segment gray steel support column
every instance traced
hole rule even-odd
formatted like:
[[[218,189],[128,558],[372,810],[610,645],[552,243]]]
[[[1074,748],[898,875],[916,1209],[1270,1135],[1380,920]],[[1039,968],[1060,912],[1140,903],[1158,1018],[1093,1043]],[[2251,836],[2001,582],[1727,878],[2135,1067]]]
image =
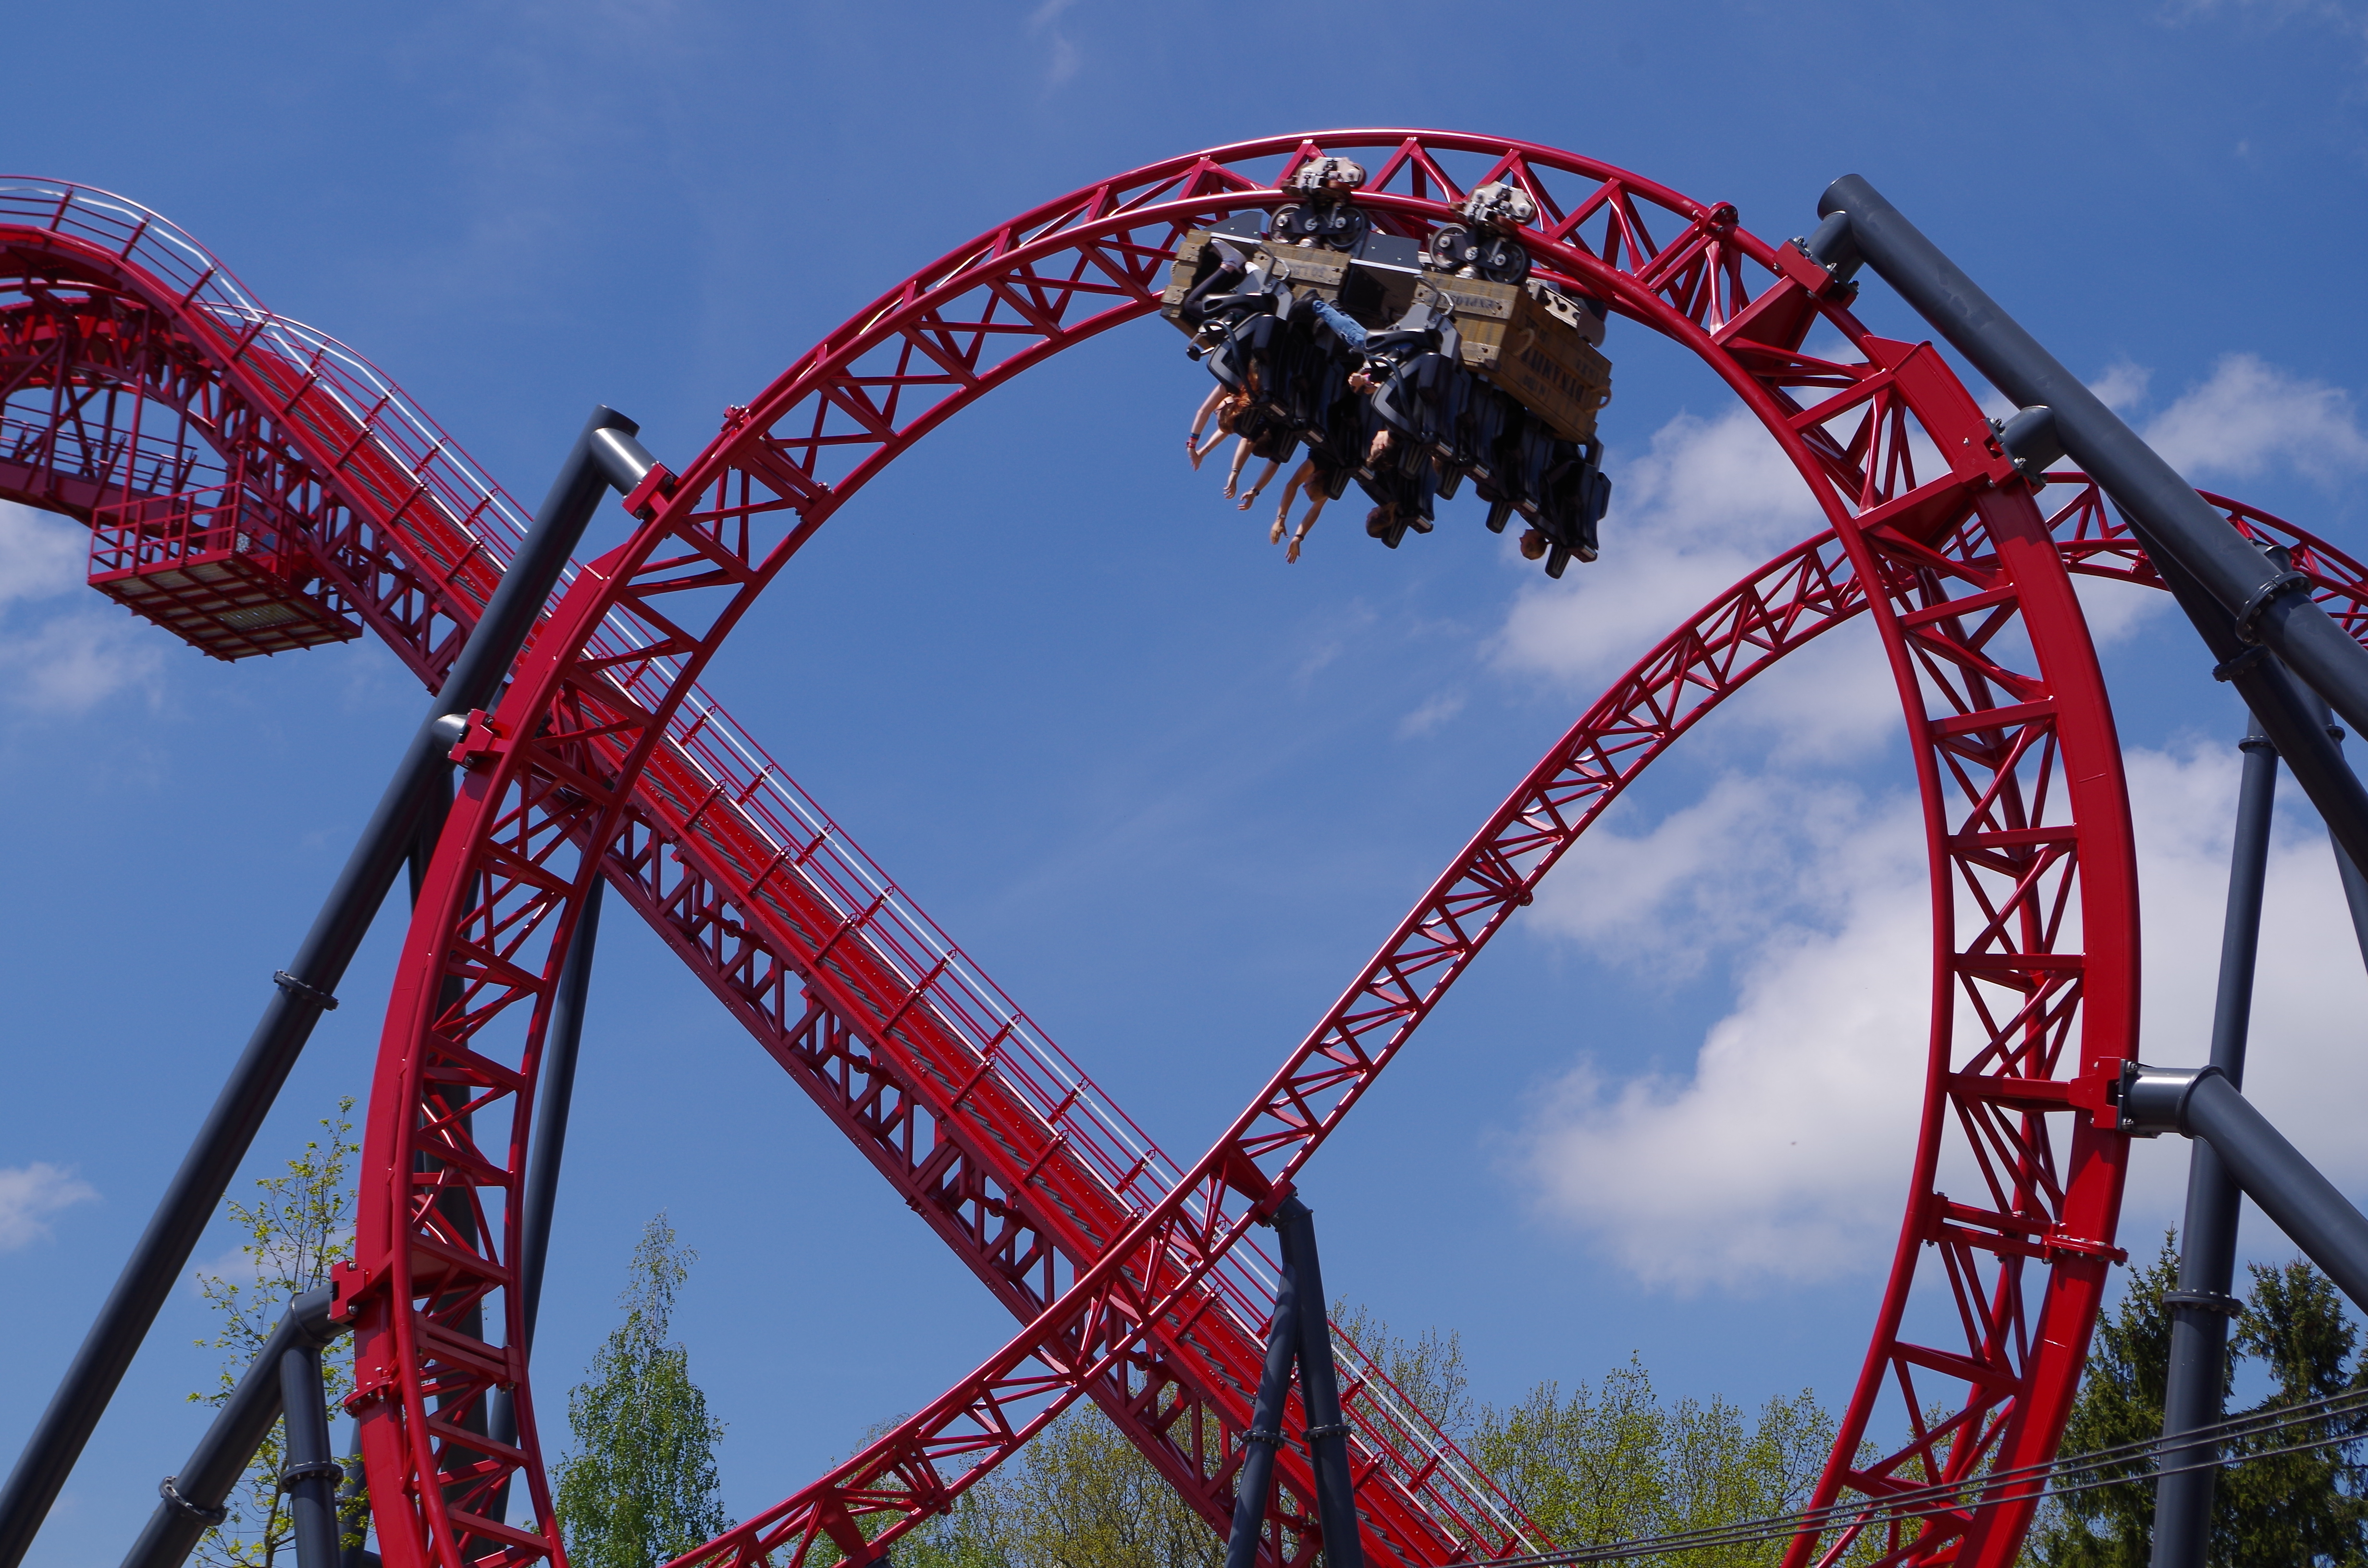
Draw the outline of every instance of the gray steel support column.
[[[1299,1358],[1303,1400],[1309,1424],[1307,1434],[1316,1476],[1323,1552],[1326,1568],[1364,1568],[1347,1443],[1348,1429],[1342,1413],[1311,1210],[1293,1197],[1281,1204],[1274,1221],[1286,1267],[1294,1275],[1298,1295]]]
[[[583,1025],[605,887],[605,878],[594,878],[564,959],[546,1036],[530,1155],[522,1201],[519,1267],[525,1348],[531,1352],[570,1114]]]
[[[2368,792],[2348,765],[2329,726],[2326,703],[2273,655],[2237,638],[2234,619],[2216,604],[2179,561],[2161,549],[2140,519],[2124,510],[2123,517],[2218,664],[2214,673],[2238,692],[2267,737],[2324,820],[2331,835],[2359,861],[2368,862]]]
[[[1846,233],[1827,242],[1831,262],[1837,239],[1869,265],[1983,374],[2021,406],[2051,408],[2064,448],[2116,501],[2137,517],[2239,624],[2244,638],[2271,649],[2334,706],[2356,732],[2368,733],[2368,653],[2312,601],[2295,574],[2268,563],[2150,448],[1861,176],[1847,176],[1829,186],[1817,206],[1821,217],[1846,214]]]
[[[2329,827],[2330,846],[2363,965],[2368,965],[2368,877],[2363,877],[2358,863],[2345,848],[2341,838]],[[2334,722],[2332,714],[2321,699],[2317,711],[2339,758],[2346,733]]]
[[[319,1344],[302,1340],[282,1352],[279,1367],[286,1439],[281,1481],[289,1500],[290,1526],[299,1568],[336,1568],[339,1559],[339,1528],[336,1494],[344,1474],[332,1451]]]
[[[2167,1069],[2132,1063],[2126,1071],[2120,1096],[2123,1130],[2143,1136],[2171,1131],[2211,1142],[2236,1183],[2360,1309],[2368,1312],[2368,1220],[2245,1099],[2218,1068]]]
[[[2167,1440],[2218,1423],[2224,1412],[2228,1329],[2237,1305],[2232,1293],[2241,1194],[2212,1143],[2198,1140],[2192,1143],[2177,1286],[2167,1300],[2172,1319],[2162,1430]],[[2244,753],[2209,1060],[2234,1085],[2242,1086],[2278,765],[2277,756],[2255,718],[2241,745]],[[2207,1441],[2165,1449],[2157,1481],[2151,1568],[2203,1568],[2209,1545],[2219,1445]]]
[[[583,1025],[606,880],[594,878],[565,956],[546,1033],[527,1176],[522,1197],[518,1260],[524,1348],[530,1358],[568,1123]],[[518,1415],[510,1390],[498,1388],[488,1397],[490,1436],[504,1444],[516,1444]],[[508,1493],[506,1483],[494,1517],[506,1517]]]
[[[309,1344],[314,1350],[344,1330],[327,1320],[334,1292],[324,1289],[295,1298],[180,1469],[159,1486],[162,1501],[124,1560],[124,1568],[179,1568],[207,1528],[222,1521],[230,1494],[282,1410],[282,1361],[289,1350]]]
[[[2330,833],[2330,848],[2334,858],[2347,906],[2364,965],[2368,965],[2368,876],[2363,876],[2358,865]]]
[[[579,436],[529,534],[453,665],[290,967],[275,975],[277,989],[189,1150],[0,1493],[0,1568],[17,1567],[322,1014],[336,1005],[334,991],[404,861],[426,789],[445,771],[470,710],[487,707],[549,597],[606,487],[630,492],[656,465],[632,437],[637,426],[610,409],[598,408]]]
[[[358,1416],[349,1424],[349,1440],[345,1451],[349,1460],[344,1483],[339,1490],[336,1502],[340,1536],[339,1568],[374,1568],[380,1559],[366,1548],[368,1500],[367,1477],[359,1460],[359,1428]],[[352,1536],[351,1544],[346,1544],[346,1537]]]
[[[1235,1507],[1225,1558],[1225,1568],[1254,1568],[1272,1491],[1272,1474],[1278,1449],[1284,1440],[1282,1426],[1300,1336],[1300,1299],[1293,1269],[1287,1261],[1281,1267],[1265,1350],[1265,1359],[1237,1481]]]

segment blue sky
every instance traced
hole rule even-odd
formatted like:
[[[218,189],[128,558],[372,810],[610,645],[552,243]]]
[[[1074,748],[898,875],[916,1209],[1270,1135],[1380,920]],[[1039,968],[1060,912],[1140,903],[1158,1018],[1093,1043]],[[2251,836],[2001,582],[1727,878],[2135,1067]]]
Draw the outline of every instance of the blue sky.
[[[1090,179],[1196,146],[1325,125],[1437,124],[1540,140],[1737,207],[1763,236],[1804,233],[1830,178],[1865,174],[2189,472],[2362,550],[2362,187],[2368,182],[2368,16],[2353,6],[1372,5],[1325,16],[1121,6],[681,4],[142,7],[90,70],[88,17],[56,7],[10,18],[16,75],[0,165],[129,194],[211,244],[263,300],[374,358],[517,494],[534,498],[593,401],[624,408],[676,464],[806,345],[903,275],[995,222]],[[1395,554],[1364,540],[1344,503],[1291,568],[1173,449],[1205,384],[1156,324],[1091,343],[951,423],[832,523],[733,642],[712,686],[861,843],[1173,1153],[1201,1150],[1504,792],[1611,676],[1710,592],[1814,526],[1766,444],[1701,368],[1614,326],[1613,501],[1602,562],[1549,587],[1462,504]],[[1855,1369],[1898,1211],[1924,958],[1896,707],[1861,626],[1748,695],[1671,756],[1489,952],[1307,1175],[1332,1286],[1399,1326],[1459,1329],[1484,1399],[1643,1356],[1666,1391],[1751,1403],[1808,1384],[1837,1403]],[[0,512],[0,801],[20,826],[0,916],[10,1094],[0,1101],[0,1450],[12,1457],[359,826],[423,699],[374,644],[221,666],[106,605],[80,583],[80,544],[56,521]],[[752,1513],[970,1367],[1008,1331],[982,1291],[653,940],[620,913],[605,932],[537,1371],[550,1414],[609,1324],[631,1236],[661,1206],[700,1253],[679,1326],[723,1418],[728,1505]],[[2091,598],[2130,758],[2146,876],[2149,1055],[2200,1056],[2239,719],[2192,640],[2136,590]],[[2368,1088],[2354,1034],[2363,984],[2317,824],[2290,812],[2274,869],[2255,1085],[2354,1193],[2368,1162],[2340,1108]],[[41,1568],[110,1562],[201,1420],[180,1397],[212,1377],[194,1288],[167,1310],[34,1557]],[[399,923],[389,910],[241,1180],[275,1167],[340,1094],[364,1086]],[[2126,1235],[2142,1248],[2174,1210],[2183,1153],[2140,1150]],[[1861,314],[1898,336],[1925,335],[1873,282]]]

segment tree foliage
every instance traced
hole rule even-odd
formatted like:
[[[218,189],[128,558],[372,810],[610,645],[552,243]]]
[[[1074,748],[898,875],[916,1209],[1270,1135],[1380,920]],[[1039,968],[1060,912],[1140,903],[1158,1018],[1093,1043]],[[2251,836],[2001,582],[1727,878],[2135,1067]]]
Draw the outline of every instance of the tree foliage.
[[[970,1490],[951,1513],[905,1539],[893,1554],[900,1568],[1220,1568],[1224,1544],[1096,1405],[1081,1402],[1038,1434],[1017,1461]]]
[[[2368,1489],[2359,1450],[2368,1437],[2368,1418],[2355,1413],[2318,1419],[2226,1444],[2223,1452],[2233,1463],[2220,1473],[2214,1492],[2209,1562],[2215,1568],[2368,1568]],[[2250,1287],[2230,1343],[2229,1392],[2247,1362],[2271,1385],[2263,1400],[2231,1415],[2270,1412],[2368,1387],[2368,1366],[2356,1357],[2358,1333],[2332,1283],[2302,1260],[2279,1267],[2250,1265]],[[2131,1278],[2117,1310],[2100,1323],[2063,1446],[2067,1455],[2159,1437],[2171,1328],[2161,1295],[2177,1285],[2176,1238],[2168,1234],[2158,1257]],[[2050,1497],[2028,1554],[2045,1568],[2144,1568],[2149,1560],[2154,1503],[2151,1464],[2143,1460],[2099,1472],[2119,1483]],[[2271,1452],[2320,1439],[2334,1441],[2290,1453]]]
[[[216,1389],[188,1395],[192,1402],[220,1406],[252,1364],[293,1298],[327,1285],[332,1266],[350,1258],[352,1247],[352,1098],[346,1097],[281,1175],[257,1179],[260,1196],[251,1204],[230,1199],[225,1208],[241,1233],[240,1265],[222,1273],[199,1273],[200,1292],[219,1315],[220,1330],[211,1340],[196,1342],[226,1351]],[[232,1514],[222,1526],[207,1531],[196,1551],[197,1560],[216,1568],[270,1568],[283,1551],[292,1554],[292,1524],[279,1478],[286,1456],[283,1421],[275,1425],[226,1503]],[[352,1381],[347,1357],[323,1357],[327,1409],[334,1419]],[[346,1521],[349,1544],[357,1544],[364,1522],[358,1517]]]
[[[598,1351],[586,1381],[570,1392],[568,1415],[575,1449],[555,1468],[554,1500],[571,1562],[578,1568],[654,1568],[731,1528],[722,1505],[714,1449],[725,1428],[708,1413],[705,1396],[689,1376],[687,1349],[669,1340],[673,1305],[698,1255],[681,1245],[663,1212],[649,1221],[632,1255],[627,1286],[620,1299],[627,1315]]]
[[[1505,1409],[1487,1408],[1479,1421],[1472,1452],[1520,1507],[1562,1547],[1576,1547],[1684,1532],[1782,1514],[1804,1506],[1835,1437],[1835,1425],[1810,1392],[1769,1400],[1753,1418],[1721,1398],[1662,1403],[1642,1361],[1634,1358],[1595,1384],[1580,1381],[1566,1397],[1554,1381],[1542,1381],[1520,1403]],[[1655,1559],[1674,1568],[1713,1568],[1778,1562],[1785,1544],[1782,1540],[1699,1550]]]
[[[1724,1400],[1662,1402],[1637,1360],[1565,1395],[1554,1382],[1539,1383],[1522,1402],[1503,1410],[1472,1401],[1459,1337],[1435,1330],[1404,1340],[1371,1312],[1336,1303],[1334,1320],[1367,1359],[1494,1477],[1558,1545],[1576,1546],[1701,1528],[1777,1514],[1804,1506],[1833,1440],[1836,1426],[1810,1393],[1771,1400],[1753,1417]],[[1097,1408],[1081,1404],[1050,1426],[1012,1462],[971,1488],[951,1512],[908,1534],[892,1553],[900,1568],[1218,1568],[1224,1543]],[[1782,1559],[1782,1541],[1658,1556],[1665,1568],[1762,1568]],[[1356,1372],[1344,1365],[1343,1385],[1354,1385]]]

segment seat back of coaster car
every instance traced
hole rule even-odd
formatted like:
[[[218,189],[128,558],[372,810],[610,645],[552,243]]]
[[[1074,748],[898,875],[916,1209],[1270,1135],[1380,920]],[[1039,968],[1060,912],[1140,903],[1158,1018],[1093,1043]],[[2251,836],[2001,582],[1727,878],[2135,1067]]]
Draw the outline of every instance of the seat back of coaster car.
[[[1452,324],[1462,337],[1462,361],[1570,441],[1593,439],[1598,412],[1611,400],[1611,364],[1595,347],[1603,336],[1603,321],[1586,304],[1534,280],[1520,285],[1433,275],[1425,283],[1452,307]]]
[[[1570,559],[1590,562],[1598,558],[1599,526],[1608,508],[1612,482],[1600,470],[1600,446],[1557,443],[1554,457],[1543,477],[1543,494],[1535,523],[1550,545],[1545,564],[1549,576],[1559,577]]]
[[[1246,313],[1234,323],[1203,358],[1212,374],[1230,390],[1241,391],[1250,386],[1253,368],[1258,371],[1256,380],[1260,393],[1270,384],[1267,370],[1270,351],[1281,324],[1271,312]]]

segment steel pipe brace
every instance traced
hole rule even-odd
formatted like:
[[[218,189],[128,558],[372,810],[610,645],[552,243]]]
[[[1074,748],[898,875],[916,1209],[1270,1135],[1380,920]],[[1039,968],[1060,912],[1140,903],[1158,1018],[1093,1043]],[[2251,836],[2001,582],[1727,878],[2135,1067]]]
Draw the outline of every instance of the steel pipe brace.
[[[2048,405],[2067,451],[2115,502],[2137,514],[2219,606],[2241,623],[2244,642],[2259,638],[2357,728],[2368,732],[2368,652],[2309,597],[2283,585],[2286,572],[2262,561],[2228,520],[2205,503],[2173,469],[1861,176],[1849,175],[1830,185],[1818,202],[1819,215],[1845,233],[1848,244],[1985,376],[2021,406]],[[1839,233],[1827,244],[1839,254]]]
[[[2115,1097],[2120,1112],[2118,1129],[2135,1137],[2155,1138],[2167,1131],[2192,1136],[2185,1117],[2188,1101],[2198,1083],[2210,1076],[2226,1077],[2218,1067],[2158,1068],[2134,1062],[2123,1062]]]

